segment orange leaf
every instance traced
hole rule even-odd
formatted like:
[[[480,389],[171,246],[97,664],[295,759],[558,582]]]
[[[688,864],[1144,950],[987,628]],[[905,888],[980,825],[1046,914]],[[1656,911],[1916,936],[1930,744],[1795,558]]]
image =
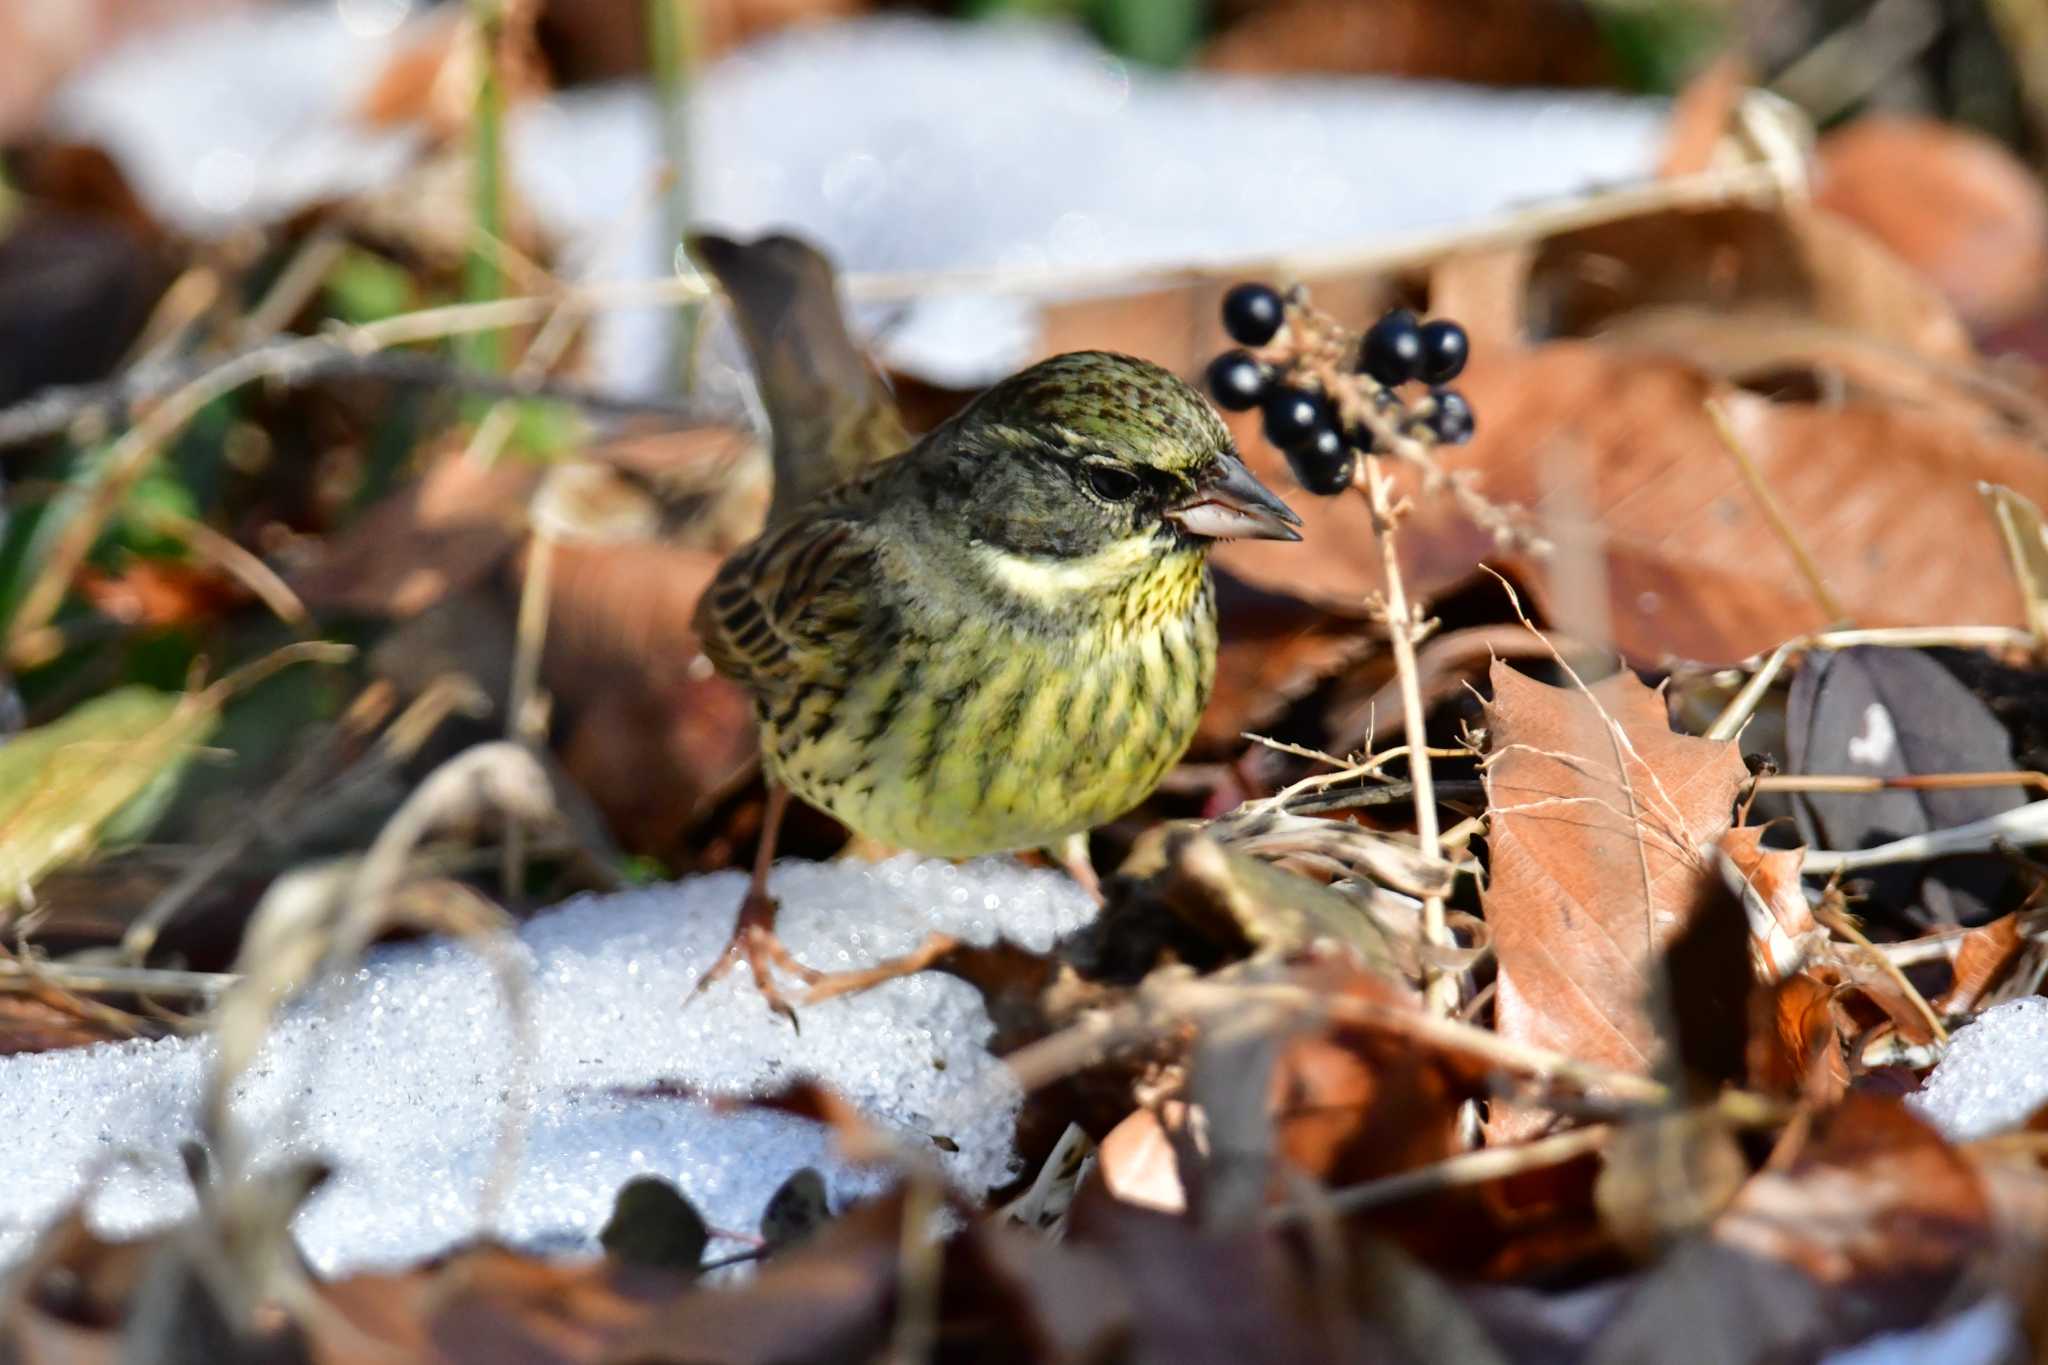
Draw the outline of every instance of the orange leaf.
[[[1491,739],[1486,781],[1491,818],[1492,875],[1481,899],[1500,965],[1496,1018],[1499,1033],[1617,1069],[1647,1073],[1663,1048],[1648,1001],[1656,956],[1682,932],[1714,880],[1705,852],[1728,827],[1733,798],[1746,773],[1735,746],[1672,733],[1662,698],[1625,671],[1582,691],[1550,687],[1496,663],[1487,720]]]

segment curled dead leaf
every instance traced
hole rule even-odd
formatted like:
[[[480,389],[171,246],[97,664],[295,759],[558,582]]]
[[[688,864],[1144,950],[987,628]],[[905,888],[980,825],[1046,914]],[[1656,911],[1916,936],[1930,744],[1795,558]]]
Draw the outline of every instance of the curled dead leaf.
[[[1940,290],[1963,316],[1981,325],[2017,318],[2039,304],[2048,285],[2048,197],[2034,171],[1989,136],[1960,125],[1923,118],[1879,115],[1862,117],[1820,140],[1815,201],[1822,207],[1860,225]]]

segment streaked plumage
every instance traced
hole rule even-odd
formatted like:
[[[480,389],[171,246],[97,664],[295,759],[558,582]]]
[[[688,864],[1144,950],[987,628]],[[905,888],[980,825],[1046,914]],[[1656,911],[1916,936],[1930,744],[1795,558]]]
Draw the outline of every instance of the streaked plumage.
[[[953,856],[1047,845],[1123,813],[1145,797],[1187,746],[1209,694],[1217,644],[1204,530],[1288,536],[1281,507],[1238,463],[1227,431],[1202,398],[1159,367],[1127,357],[1087,351],[1053,358],[1000,384],[919,443],[792,510],[725,564],[700,605],[698,627],[714,664],[753,693],[770,775],[862,834],[923,852]]]
[[[1213,539],[1245,535],[1295,539],[1296,517],[1249,474],[1212,408],[1170,374],[1144,361],[1095,351],[1055,357],[1000,383],[926,438],[909,444],[892,399],[844,327],[824,257],[796,239],[772,236],[747,245],[702,235],[689,244],[733,299],[772,425],[775,490],[766,530],[725,562],[697,608],[696,629],[713,664],[752,694],[769,778],[763,831],[732,939],[699,988],[746,960],[768,1005],[795,1018],[772,978],[778,968],[809,982],[813,999],[919,969],[950,942],[941,938],[889,964],[829,977],[795,960],[774,934],[775,903],[766,890],[784,798],[791,790],[869,838],[931,854],[958,856],[1051,845],[1125,811],[1144,798],[1187,746],[1209,694],[1218,641],[1206,552]],[[1068,866],[1092,885],[1084,848]]]

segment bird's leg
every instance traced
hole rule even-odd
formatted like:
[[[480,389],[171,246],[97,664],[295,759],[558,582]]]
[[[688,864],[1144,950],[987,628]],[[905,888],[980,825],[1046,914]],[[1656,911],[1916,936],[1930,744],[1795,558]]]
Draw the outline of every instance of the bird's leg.
[[[1099,908],[1104,902],[1101,884],[1090,857],[1087,830],[1082,830],[1067,836],[1052,852],[1060,865]]]
[[[767,785],[766,809],[750,882],[740,907],[732,938],[708,971],[700,978],[692,994],[700,993],[727,972],[736,963],[745,960],[768,1007],[795,1023],[794,1011],[776,985],[769,967],[780,967],[810,985],[823,975],[797,961],[780,940],[773,928],[779,904],[767,892],[768,875],[773,863],[777,838],[788,800],[788,789],[771,780]]]
[[[731,940],[711,968],[700,978],[694,991],[699,993],[742,960],[747,963],[758,989],[771,1009],[796,1025],[795,1011],[776,985],[771,969],[780,969],[801,980],[807,988],[800,998],[806,1004],[860,991],[922,970],[956,946],[956,939],[933,932],[916,950],[869,967],[828,974],[799,962],[779,939],[773,927],[779,904],[767,893],[767,880],[789,794],[784,786],[770,782],[761,835],[749,886],[741,905]]]

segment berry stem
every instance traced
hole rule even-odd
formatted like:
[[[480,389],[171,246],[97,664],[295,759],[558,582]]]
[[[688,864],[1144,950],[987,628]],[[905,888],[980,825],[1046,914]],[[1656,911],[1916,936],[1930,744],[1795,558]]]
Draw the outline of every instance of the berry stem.
[[[1440,856],[1440,834],[1415,649],[1421,626],[1406,596],[1396,537],[1397,514],[1392,497],[1392,479],[1379,456],[1368,454],[1363,460],[1364,491],[1383,558],[1386,617],[1404,715],[1419,846],[1428,856]],[[1425,966],[1425,1003],[1430,1012],[1447,1018],[1456,1012],[1460,992],[1459,975],[1433,963]],[[1448,950],[1456,946],[1447,927],[1444,898],[1434,895],[1424,899],[1423,930],[1427,943]]]

